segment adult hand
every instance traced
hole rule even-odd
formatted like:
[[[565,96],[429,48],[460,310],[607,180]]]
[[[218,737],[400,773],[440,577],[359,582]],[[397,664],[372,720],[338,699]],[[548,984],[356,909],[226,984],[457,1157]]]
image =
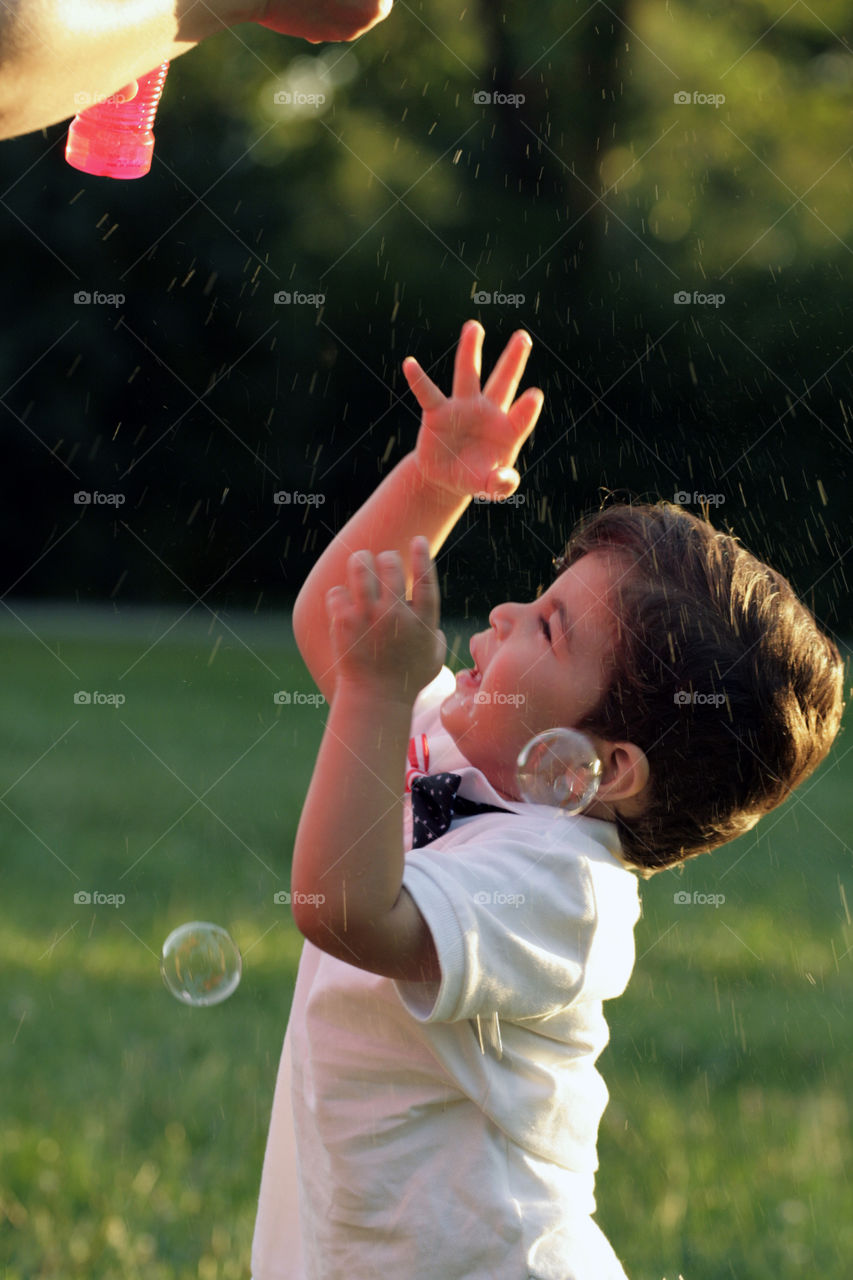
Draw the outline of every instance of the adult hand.
[[[387,17],[392,7],[392,0],[267,0],[254,20],[262,25],[280,33],[298,36],[314,43],[354,40]]]
[[[0,0],[0,139],[11,138],[55,123],[76,113],[82,93],[93,103],[121,94],[140,77],[166,61],[172,61],[205,40],[241,23],[256,22],[282,34],[297,36],[314,43],[353,40],[387,16],[393,0],[204,0],[125,0],[120,4],[102,0],[70,0],[49,4],[41,0]]]

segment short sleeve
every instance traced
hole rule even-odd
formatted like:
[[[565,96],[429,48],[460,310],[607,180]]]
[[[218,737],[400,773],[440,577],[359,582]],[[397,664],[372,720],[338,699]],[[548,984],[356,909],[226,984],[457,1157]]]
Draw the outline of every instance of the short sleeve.
[[[583,833],[583,819],[559,824],[530,823],[522,815],[487,815],[469,820],[463,828],[468,839],[438,842],[408,853],[403,882],[431,930],[441,969],[441,980],[432,984],[397,983],[399,994],[412,1015],[422,1021],[455,1021],[493,1012],[511,1021],[553,1016],[582,997],[602,999],[622,993],[634,964],[633,926],[639,912],[635,877],[617,865],[604,847]],[[603,876],[607,886],[607,901],[602,911],[597,883]]]

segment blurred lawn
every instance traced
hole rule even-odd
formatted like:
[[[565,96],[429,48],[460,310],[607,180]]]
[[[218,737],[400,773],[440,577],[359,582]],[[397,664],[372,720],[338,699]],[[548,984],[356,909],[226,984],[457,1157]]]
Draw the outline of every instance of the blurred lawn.
[[[87,613],[18,606],[0,622],[0,660],[4,674],[0,890],[4,904],[0,1135],[0,1256],[4,1280],[246,1280],[256,1197],[277,1065],[301,942],[274,891],[287,887],[293,835],[322,728],[323,710],[307,704],[276,705],[274,691],[314,692],[292,643],[289,621],[229,620],[208,623],[193,614],[157,643],[174,615]],[[853,1252],[849,1063],[853,1049],[853,934],[846,901],[853,901],[848,834],[853,804],[853,759],[843,735],[834,757],[796,799],[736,845],[644,884],[635,975],[624,998],[607,1007],[613,1038],[600,1063],[612,1095],[600,1134],[599,1220],[634,1280],[798,1279],[804,1275],[846,1277]],[[244,954],[243,982],[222,1006],[198,1010],[181,1007],[164,989],[158,971],[159,946],[172,928],[188,919],[212,919],[229,929]],[[74,705],[77,690],[124,694],[125,705]],[[121,907],[76,904],[78,890],[126,895]],[[720,906],[675,903],[674,893],[725,894]]]

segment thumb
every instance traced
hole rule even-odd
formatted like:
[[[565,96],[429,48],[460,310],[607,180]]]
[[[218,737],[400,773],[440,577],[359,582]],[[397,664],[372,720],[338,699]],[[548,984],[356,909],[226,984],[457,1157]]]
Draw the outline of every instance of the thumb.
[[[521,478],[517,470],[512,467],[502,467],[491,472],[488,478],[486,486],[486,492],[491,499],[505,499],[515,492],[519,485]]]

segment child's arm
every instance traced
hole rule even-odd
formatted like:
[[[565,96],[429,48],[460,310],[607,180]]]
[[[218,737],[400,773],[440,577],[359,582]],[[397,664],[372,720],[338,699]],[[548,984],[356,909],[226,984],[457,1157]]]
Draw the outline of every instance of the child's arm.
[[[402,887],[404,852],[401,791],[412,709],[418,690],[437,674],[446,644],[439,628],[439,589],[426,538],[416,538],[408,550],[416,574],[411,605],[404,600],[403,558],[398,552],[358,553],[348,558],[345,584],[329,590],[326,603],[338,670],[337,688],[301,817],[294,848],[291,887],[294,920],[304,936],[321,949],[353,965],[391,978],[426,981],[440,976],[431,934],[408,893]]]
[[[533,387],[512,403],[532,347],[529,336],[521,330],[512,336],[482,391],[479,382],[484,330],[474,321],[464,325],[457,350],[451,399],[445,397],[410,356],[402,369],[423,411],[422,424],[414,451],[404,457],[330,543],[305,581],[293,609],[293,629],[300,651],[325,699],[331,703],[335,687],[335,672],[325,604],[326,592],[343,581],[348,557],[362,548],[375,553],[387,547],[400,548],[407,596],[412,589],[411,538],[424,534],[434,558],[475,493],[507,498],[517,488],[520,478],[513,465],[541,410],[543,395]]]
[[[512,493],[518,482],[518,473],[499,474],[510,467],[541,411],[542,393],[533,389],[512,403],[531,346],[527,334],[514,334],[482,393],[480,387],[481,327],[466,324],[458,347],[452,396],[447,400],[412,360],[403,367],[425,415],[415,454],[404,460],[325,552],[300,594],[295,630],[318,681],[336,679],[324,736],[297,832],[291,882],[294,919],[304,935],[318,947],[358,967],[396,979],[428,981],[440,975],[430,932],[402,883],[404,864],[402,789],[405,759],[415,697],[440,668],[446,646],[439,624],[439,587],[427,537],[417,537],[417,520],[434,519],[430,534],[439,545],[473,492]],[[380,551],[396,542],[402,551]],[[318,669],[319,654],[328,670]]]

